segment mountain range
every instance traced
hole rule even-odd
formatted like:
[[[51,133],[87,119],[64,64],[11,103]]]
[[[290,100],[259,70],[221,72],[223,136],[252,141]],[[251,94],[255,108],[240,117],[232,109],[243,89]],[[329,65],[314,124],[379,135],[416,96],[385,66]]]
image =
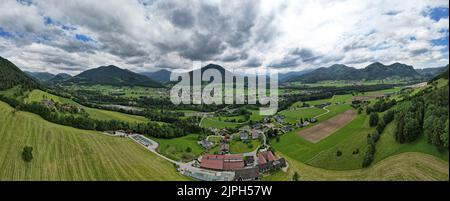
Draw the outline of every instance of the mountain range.
[[[77,84],[92,85],[99,84],[103,85],[124,86],[162,87],[164,83],[169,83],[171,71],[163,70],[138,74],[126,69],[122,69],[114,65],[104,66],[87,70],[73,77],[64,73],[54,75],[50,73],[36,72],[23,72],[12,63],[5,59],[0,57],[0,77],[2,81],[0,88],[7,88],[20,83],[27,86],[38,86],[40,82],[46,85],[67,84]],[[372,80],[385,79],[391,77],[429,79],[440,74],[446,70],[448,71],[448,65],[444,67],[420,69],[415,69],[411,66],[405,64],[397,63],[389,65],[385,65],[379,62],[375,62],[362,69],[358,69],[340,64],[336,64],[329,67],[324,67],[311,70],[297,71],[279,74],[279,80],[282,82],[295,82],[312,83],[327,80]],[[209,69],[217,69],[223,76],[225,72],[232,73],[221,66],[214,64],[209,64],[199,69],[189,71],[191,78],[194,71],[201,70],[201,73]],[[235,74],[238,76],[244,76],[246,75]]]
[[[151,79],[159,82],[164,84],[165,83],[169,82],[170,80],[171,71],[170,71],[163,69],[158,71],[152,72],[145,72],[141,73],[141,74],[146,76]]]
[[[410,78],[421,77],[421,75],[411,66],[404,64],[399,63],[395,63],[390,65],[385,65],[379,62],[375,62],[362,69],[358,69],[344,65],[340,64],[336,64],[329,67],[322,67],[317,69],[313,71],[299,76],[295,76],[288,79],[287,82],[295,82],[299,81],[305,83],[314,83],[319,81],[330,80],[371,80],[384,79],[395,76],[403,78]]]
[[[44,82],[49,80],[53,78],[54,76],[55,78],[55,75],[47,72],[35,72],[25,71],[23,72],[30,76],[36,79],[41,82]]]

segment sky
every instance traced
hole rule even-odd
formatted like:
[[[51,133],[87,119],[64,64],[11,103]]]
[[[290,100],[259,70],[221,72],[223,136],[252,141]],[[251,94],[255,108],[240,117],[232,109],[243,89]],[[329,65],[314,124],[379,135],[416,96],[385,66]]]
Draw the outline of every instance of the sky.
[[[0,56],[10,60],[23,70],[56,73],[66,72],[73,75],[85,70],[105,65],[114,65],[138,72],[151,71],[162,69],[175,70],[192,68],[193,61],[200,61],[204,64],[215,63],[225,67],[250,71],[259,68],[277,69],[282,72],[303,70],[342,64],[358,68],[362,68],[373,62],[380,62],[387,64],[398,62],[421,68],[442,66],[449,63],[449,0],[310,0],[274,1],[252,0],[241,1],[197,0],[104,0],[100,1],[84,0],[0,0]]]

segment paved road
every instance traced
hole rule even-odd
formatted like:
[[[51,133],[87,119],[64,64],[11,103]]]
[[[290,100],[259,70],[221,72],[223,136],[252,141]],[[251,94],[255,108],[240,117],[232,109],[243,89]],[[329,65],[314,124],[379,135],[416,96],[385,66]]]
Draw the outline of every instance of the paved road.
[[[152,152],[158,156],[172,163],[180,166],[184,164],[183,163],[173,160],[157,152],[156,150],[159,145],[157,142],[151,139],[145,137],[147,139],[152,143],[152,146],[149,147],[145,146],[132,137],[139,134],[133,134],[135,135],[130,135],[129,138],[131,139],[148,150]],[[143,137],[145,136],[141,136]]]

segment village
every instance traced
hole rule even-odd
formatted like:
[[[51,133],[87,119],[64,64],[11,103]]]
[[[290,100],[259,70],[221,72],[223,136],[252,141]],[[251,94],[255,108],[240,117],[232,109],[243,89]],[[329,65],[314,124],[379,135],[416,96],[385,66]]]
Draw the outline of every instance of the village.
[[[157,142],[140,134],[133,133],[132,131],[113,131],[104,133],[113,136],[129,137],[152,152],[176,165],[178,171],[182,174],[197,180],[206,181],[256,181],[277,171],[287,171],[288,164],[284,158],[277,155],[268,143],[268,138],[276,138],[296,128],[300,128],[308,126],[317,122],[317,117],[305,118],[301,118],[295,123],[289,123],[285,121],[286,116],[279,114],[272,116],[266,116],[262,120],[251,125],[246,125],[241,127],[232,133],[231,129],[210,127],[207,129],[212,133],[205,138],[198,141],[198,145],[204,149],[204,153],[199,157],[187,162],[175,161],[157,152],[158,144]],[[240,141],[248,145],[252,151],[243,153],[233,153],[230,149],[230,145],[233,141]],[[319,107],[325,109],[331,103],[323,103],[323,104],[311,106],[307,105],[302,107]],[[204,117],[210,117],[215,114],[210,113],[203,113]],[[258,146],[253,147],[251,141],[258,141]],[[290,108],[293,110],[299,109],[297,108]]]

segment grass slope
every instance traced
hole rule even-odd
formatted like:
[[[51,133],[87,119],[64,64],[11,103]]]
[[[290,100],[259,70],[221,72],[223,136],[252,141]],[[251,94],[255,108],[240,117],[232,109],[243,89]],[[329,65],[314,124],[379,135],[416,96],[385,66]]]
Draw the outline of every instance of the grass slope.
[[[263,180],[284,181],[290,181],[296,171],[300,176],[300,180],[307,181],[315,181],[319,180],[324,181],[345,180],[343,181],[360,180],[370,180],[411,181],[432,181],[436,180],[449,181],[449,163],[430,155],[421,153],[409,152],[391,156],[365,169],[340,171],[336,170],[329,170],[313,167],[297,161],[285,155],[280,154],[285,157],[289,165],[288,171],[286,172],[279,171],[274,174],[263,179]]]
[[[188,179],[177,173],[173,165],[155,155],[129,139],[106,136],[96,132],[82,130],[50,123],[36,115],[25,112],[13,112],[12,108],[5,103],[0,102],[0,146],[0,180],[184,180]],[[21,157],[23,146],[32,146],[34,159],[29,163],[25,163]]]
[[[388,124],[376,145],[376,151],[375,155],[374,162],[380,161],[389,156],[406,152],[420,152],[432,155],[437,157],[443,160],[448,161],[449,159],[449,155],[448,150],[443,152],[439,152],[437,148],[427,142],[427,136],[423,135],[418,139],[414,142],[410,143],[400,144],[396,142],[394,137],[395,127],[395,123],[393,122]]]
[[[66,103],[76,105],[81,107],[88,113],[90,118],[101,120],[117,120],[132,123],[140,123],[150,121],[146,118],[141,116],[133,115],[126,114],[118,112],[86,107],[79,104],[70,99],[65,98],[54,95],[40,90],[34,90],[29,93],[27,98],[25,100],[26,103],[37,102],[41,102],[45,98],[50,99],[56,102],[62,103]]]

